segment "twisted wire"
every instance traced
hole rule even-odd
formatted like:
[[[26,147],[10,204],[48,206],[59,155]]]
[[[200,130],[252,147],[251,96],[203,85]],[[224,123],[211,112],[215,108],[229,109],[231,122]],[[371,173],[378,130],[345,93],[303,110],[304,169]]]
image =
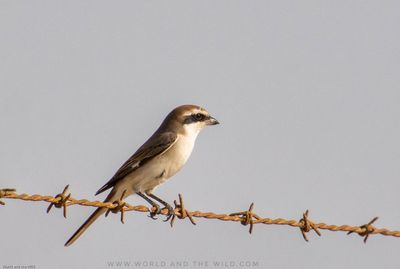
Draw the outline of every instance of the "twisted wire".
[[[192,224],[196,224],[194,218],[198,218],[213,219],[223,221],[239,222],[244,225],[250,225],[249,233],[252,233],[254,224],[275,225],[282,225],[299,228],[305,240],[308,241],[306,233],[313,230],[321,237],[320,230],[328,230],[334,232],[339,232],[356,233],[364,238],[365,243],[370,235],[373,234],[396,237],[400,237],[400,231],[383,228],[379,228],[372,225],[378,218],[373,218],[369,223],[358,226],[348,225],[337,225],[322,223],[316,223],[310,220],[308,216],[308,210],[303,214],[303,218],[299,220],[290,220],[282,218],[278,218],[274,219],[261,217],[253,212],[254,204],[251,204],[248,210],[240,212],[228,214],[210,212],[194,211],[188,211],[185,207],[182,195],[179,194],[179,202],[174,201],[175,206],[174,210],[175,214],[172,218],[170,223],[172,227],[177,217],[183,219],[188,217]],[[67,194],[68,190],[68,184],[61,193],[54,196],[35,194],[32,195],[24,193],[20,194],[16,193],[14,189],[0,189],[0,198],[7,199],[13,199],[27,201],[42,201],[50,203],[47,211],[49,212],[52,207],[63,208],[65,218],[67,208],[74,205],[108,208],[111,212],[116,213],[121,212],[121,222],[123,222],[123,213],[127,211],[148,212],[153,212],[156,208],[149,207],[142,205],[131,205],[121,201],[113,202],[115,203],[96,201],[90,201],[86,199],[78,199],[71,197],[71,193]],[[164,209],[159,213],[165,216],[169,214],[168,209]],[[0,204],[6,204],[0,200]]]

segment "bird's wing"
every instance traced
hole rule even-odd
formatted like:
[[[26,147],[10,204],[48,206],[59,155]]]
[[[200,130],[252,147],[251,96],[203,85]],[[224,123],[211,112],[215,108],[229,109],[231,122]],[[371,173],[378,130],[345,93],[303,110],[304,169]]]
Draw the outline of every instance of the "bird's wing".
[[[134,171],[148,161],[157,156],[163,153],[171,147],[177,140],[177,134],[170,132],[166,132],[156,137],[152,137],[135,152],[121,167],[109,181],[95,193],[97,195],[114,186],[117,182],[125,177]]]

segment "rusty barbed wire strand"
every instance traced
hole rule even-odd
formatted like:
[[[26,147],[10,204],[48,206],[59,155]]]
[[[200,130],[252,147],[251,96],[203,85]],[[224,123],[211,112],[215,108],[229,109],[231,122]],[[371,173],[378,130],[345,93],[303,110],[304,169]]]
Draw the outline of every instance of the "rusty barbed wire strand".
[[[174,211],[175,215],[171,219],[170,224],[172,228],[177,217],[180,219],[188,218],[193,225],[197,225],[193,218],[217,219],[215,220],[226,221],[239,222],[243,225],[250,225],[249,232],[251,234],[255,224],[276,225],[284,225],[299,228],[303,236],[304,240],[308,242],[307,233],[313,229],[317,235],[321,236],[320,230],[327,230],[335,232],[340,231],[348,234],[355,233],[364,238],[365,244],[370,235],[375,234],[396,237],[400,237],[400,231],[383,228],[378,228],[372,225],[379,217],[373,218],[369,223],[358,226],[346,225],[337,225],[322,223],[316,223],[310,220],[308,216],[309,210],[305,212],[300,220],[289,220],[281,218],[272,219],[270,218],[262,218],[253,212],[254,203],[251,204],[248,210],[240,212],[228,214],[220,214],[212,212],[190,211],[185,208],[183,197],[179,193],[179,203],[174,201],[175,207]],[[134,206],[120,200],[113,203],[97,201],[90,201],[86,199],[76,199],[71,197],[71,193],[67,194],[69,186],[68,184],[61,193],[54,196],[35,194],[31,195],[26,193],[18,194],[15,189],[9,188],[0,189],[0,205],[6,205],[1,199],[13,199],[27,201],[42,201],[50,203],[47,209],[48,214],[53,206],[57,208],[63,208],[63,215],[66,219],[68,206],[76,205],[94,207],[103,207],[108,209],[106,216],[110,212],[117,213],[121,212],[121,222],[124,223],[124,212],[130,211],[145,212],[156,212],[157,209],[141,205]],[[160,215],[168,215],[168,209],[162,209]]]

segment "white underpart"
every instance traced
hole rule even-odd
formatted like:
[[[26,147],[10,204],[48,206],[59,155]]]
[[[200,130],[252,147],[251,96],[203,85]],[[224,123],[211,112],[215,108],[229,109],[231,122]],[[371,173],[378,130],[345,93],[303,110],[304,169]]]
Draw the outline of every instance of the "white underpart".
[[[185,134],[179,134],[177,140],[171,147],[161,154],[143,165],[122,180],[117,184],[119,189],[127,190],[126,196],[138,192],[150,192],[158,186],[174,175],[184,166],[191,154],[197,137],[199,133],[205,126],[201,123],[194,123],[185,125]]]

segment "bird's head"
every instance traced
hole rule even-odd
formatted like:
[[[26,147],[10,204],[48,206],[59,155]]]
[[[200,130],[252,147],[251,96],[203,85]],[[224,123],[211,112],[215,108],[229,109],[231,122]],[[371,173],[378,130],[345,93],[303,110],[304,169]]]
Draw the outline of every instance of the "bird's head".
[[[165,120],[164,123],[169,126],[173,126],[179,130],[184,134],[193,134],[197,135],[204,127],[211,125],[216,125],[220,123],[209,114],[207,110],[199,106],[193,105],[183,105],[176,108],[172,111],[170,113]]]

